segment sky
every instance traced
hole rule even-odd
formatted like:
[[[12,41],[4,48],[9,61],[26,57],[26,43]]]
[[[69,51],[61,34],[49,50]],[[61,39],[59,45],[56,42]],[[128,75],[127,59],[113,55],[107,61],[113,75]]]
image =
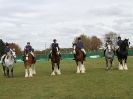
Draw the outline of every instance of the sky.
[[[92,36],[96,36],[102,39],[103,39],[104,35],[109,32],[116,32],[123,38],[121,39],[128,38],[133,46],[133,8],[132,3],[133,5],[133,0],[0,0],[0,39],[1,39],[5,42],[12,42],[16,43],[23,49],[27,42],[30,42],[34,49],[38,50],[42,50],[49,47],[53,40],[53,39],[57,39],[57,41],[59,44],[61,48],[67,48],[72,47],[72,43],[75,37],[79,36],[80,34],[84,34],[91,37]]]

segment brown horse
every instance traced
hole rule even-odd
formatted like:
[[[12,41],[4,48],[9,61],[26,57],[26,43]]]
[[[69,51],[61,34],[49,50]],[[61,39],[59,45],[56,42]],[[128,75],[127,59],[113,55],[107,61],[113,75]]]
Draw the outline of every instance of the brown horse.
[[[33,74],[32,65],[36,63],[35,62],[33,58],[33,55],[29,52],[24,55],[24,59],[25,73],[25,77],[33,77]]]
[[[60,55],[58,54],[56,49],[53,49],[51,55],[51,61],[52,67],[52,71],[51,75],[55,75],[57,73],[59,76],[61,74],[60,69]]]
[[[80,49],[76,47],[76,44],[73,44],[74,53],[75,59],[75,61],[77,65],[77,73],[85,73],[84,61],[84,57],[83,53]]]

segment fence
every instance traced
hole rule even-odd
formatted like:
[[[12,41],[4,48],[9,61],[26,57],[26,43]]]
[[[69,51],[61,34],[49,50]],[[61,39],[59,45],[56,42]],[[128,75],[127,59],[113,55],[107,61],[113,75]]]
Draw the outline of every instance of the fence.
[[[99,58],[104,57],[103,51],[97,51],[95,52],[87,52],[86,57],[89,58]],[[36,56],[37,61],[43,61],[48,60],[48,55],[46,55],[40,54]],[[66,60],[70,60],[73,59],[73,54],[72,53],[68,53],[66,54],[62,54],[62,58]],[[17,61],[22,61],[22,56],[20,55],[18,56],[17,57]],[[133,56],[133,50],[129,50],[128,54],[129,52],[129,56]]]

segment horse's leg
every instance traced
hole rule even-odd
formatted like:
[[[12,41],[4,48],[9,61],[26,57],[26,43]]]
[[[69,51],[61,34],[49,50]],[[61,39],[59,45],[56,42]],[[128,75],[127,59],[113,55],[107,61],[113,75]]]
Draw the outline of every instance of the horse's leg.
[[[7,77],[10,77],[9,73],[9,69],[10,68],[6,67],[7,75]]]
[[[85,73],[85,69],[83,61],[81,61],[81,73]]]
[[[121,57],[120,59],[119,57],[119,70],[123,70],[122,61]]]
[[[25,66],[25,77],[26,79],[29,75],[28,74],[28,69],[26,63]]]
[[[6,69],[4,65],[3,68],[4,76],[6,76]]]
[[[11,69],[11,76],[13,77],[14,76],[13,73],[13,66]]]
[[[112,69],[113,59],[110,59],[110,68],[112,71],[113,67]]]
[[[78,63],[78,61],[76,61],[77,67],[77,72],[75,73],[80,73],[80,67]]]
[[[126,65],[127,59],[127,57],[125,57],[124,62],[124,69],[127,70],[128,70],[127,63]]]
[[[32,65],[33,74],[36,74],[36,71],[35,64]]]
[[[106,59],[106,70],[108,70],[108,59]]]
[[[52,67],[52,71],[51,75],[55,75],[54,67],[54,63],[53,62],[51,63]]]
[[[29,77],[33,77],[32,68],[31,64],[30,66],[29,64]]]
[[[58,62],[57,65],[58,68],[57,73],[59,76],[61,74],[59,64],[60,66],[60,62]]]

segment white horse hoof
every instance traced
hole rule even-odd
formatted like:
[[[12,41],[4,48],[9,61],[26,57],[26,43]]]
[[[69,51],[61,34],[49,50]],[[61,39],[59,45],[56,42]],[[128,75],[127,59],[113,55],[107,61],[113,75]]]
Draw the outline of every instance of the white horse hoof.
[[[81,73],[85,73],[85,71],[81,71]]]
[[[25,78],[29,77],[27,76],[29,75],[25,75]]]
[[[119,70],[123,70],[123,68],[119,68]]]
[[[78,74],[81,72],[79,71],[75,72]]]
[[[34,75],[36,75],[36,72],[33,72]]]
[[[28,74],[25,74],[25,78],[29,77],[28,76]]]
[[[57,73],[59,75],[61,75],[60,69]]]
[[[124,70],[128,70],[128,68],[126,64],[124,67]]]
[[[119,70],[123,70],[124,69],[120,64],[119,69]]]
[[[29,75],[29,77],[33,77],[33,75]]]
[[[124,70],[128,70],[128,68],[124,68]]]
[[[52,71],[51,76],[54,76],[55,74],[55,72],[53,72]]]

